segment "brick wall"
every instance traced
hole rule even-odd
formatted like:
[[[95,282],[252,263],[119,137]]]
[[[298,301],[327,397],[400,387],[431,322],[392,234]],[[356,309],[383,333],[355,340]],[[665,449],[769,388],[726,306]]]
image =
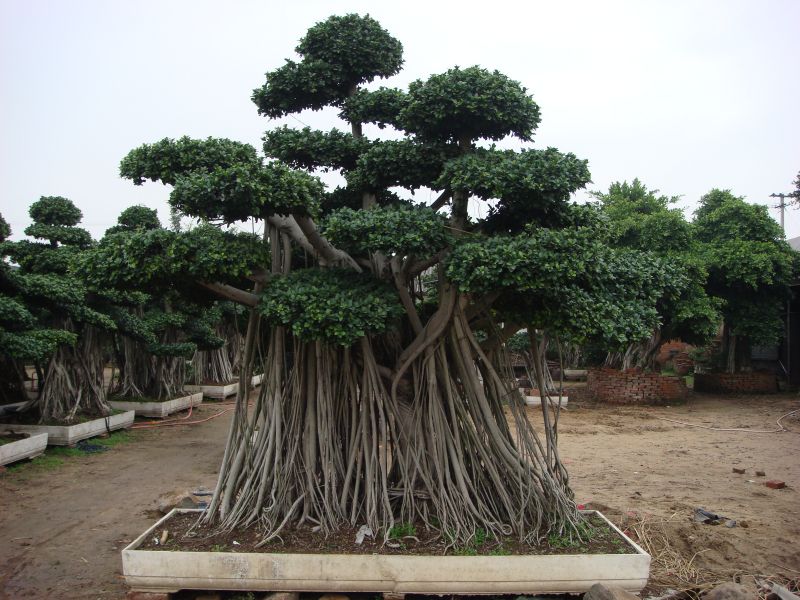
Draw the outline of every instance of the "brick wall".
[[[740,394],[757,393],[774,393],[778,392],[776,373],[757,371],[753,372],[731,373],[712,373],[696,374],[694,380],[694,390],[701,392],[724,393]]]
[[[684,401],[689,393],[682,376],[664,376],[656,372],[646,372],[636,369],[622,371],[615,369],[600,368],[589,370],[587,384],[590,396],[595,400],[613,404],[660,404],[671,402]]]

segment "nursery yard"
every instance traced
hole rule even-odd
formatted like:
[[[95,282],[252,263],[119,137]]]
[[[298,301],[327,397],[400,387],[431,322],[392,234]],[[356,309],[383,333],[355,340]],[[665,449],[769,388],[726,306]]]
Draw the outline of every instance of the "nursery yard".
[[[741,576],[745,584],[752,585],[754,574],[800,578],[800,436],[796,433],[768,433],[720,432],[678,425],[663,418],[725,428],[776,429],[775,419],[800,406],[797,394],[729,398],[695,394],[686,405],[660,408],[614,407],[572,402],[560,418],[560,448],[570,473],[578,501],[599,509],[632,532],[645,536],[655,555],[650,589],[679,588]],[[136,430],[124,441],[100,453],[63,457],[62,465],[48,459],[0,473],[0,598],[123,598],[126,590],[121,574],[120,549],[156,519],[160,498],[213,485],[222,454],[231,412],[197,425]],[[736,528],[692,523],[694,508],[701,507],[739,522]],[[222,404],[207,403],[196,409],[191,420],[200,420],[218,413]],[[782,421],[787,428],[800,433],[800,420],[797,414]],[[767,479],[784,480],[787,487],[777,491],[763,485]],[[746,474],[734,474],[733,467],[746,469]],[[756,477],[755,470],[765,470],[767,477]]]

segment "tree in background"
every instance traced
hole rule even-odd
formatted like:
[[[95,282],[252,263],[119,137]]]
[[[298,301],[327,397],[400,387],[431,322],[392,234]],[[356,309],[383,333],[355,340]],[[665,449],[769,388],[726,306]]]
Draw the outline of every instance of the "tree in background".
[[[117,325],[114,347],[120,376],[112,393],[127,398],[170,399],[181,395],[187,378],[187,362],[202,352],[212,356],[223,351],[226,362],[225,340],[217,334],[225,309],[205,290],[198,290],[194,285],[181,285],[180,269],[192,263],[195,270],[208,260],[196,252],[198,244],[208,246],[206,234],[222,235],[217,228],[207,226],[184,232],[163,230],[154,210],[135,205],[122,212],[116,226],[109,229],[101,242],[77,259],[74,270],[80,272],[90,290],[102,290],[116,302],[109,313]],[[225,244],[224,236],[218,243]],[[224,253],[218,260],[225,260]]]
[[[27,301],[26,305],[42,328],[65,331],[75,336],[75,345],[61,344],[46,361],[42,355],[35,363],[39,376],[40,391],[38,397],[28,402],[20,411],[36,411],[42,421],[71,422],[77,414],[96,415],[109,415],[104,380],[104,347],[108,332],[115,329],[114,322],[97,308],[103,304],[102,298],[88,292],[80,279],[70,272],[70,264],[93,243],[87,231],[77,226],[82,218],[82,212],[69,200],[62,197],[43,197],[31,205],[29,212],[33,222],[24,232],[37,240],[4,243],[5,252],[19,264],[19,270],[9,273],[10,279]]]
[[[170,204],[183,214],[223,225],[255,219],[265,225],[264,247],[258,251],[254,241],[218,246],[226,232],[203,232],[207,246],[194,245],[199,260],[183,262],[180,246],[201,239],[178,236],[164,253],[175,264],[170,271],[174,284],[198,286],[250,308],[241,377],[248,380],[257,338],[265,336],[264,382],[252,412],[241,389],[216,491],[203,521],[224,530],[253,525],[263,528],[263,544],[275,538],[287,524],[312,524],[324,531],[365,523],[386,536],[396,521],[420,521],[441,532],[452,546],[470,540],[477,528],[535,543],[552,531],[577,537],[580,518],[557,450],[555,430],[546,410],[544,439],[530,426],[509,371],[502,344],[522,325],[568,330],[625,344],[649,335],[657,321],[656,302],[670,282],[658,259],[634,250],[615,250],[601,244],[567,200],[590,180],[586,162],[554,149],[501,150],[486,143],[513,137],[529,142],[539,121],[539,107],[516,81],[479,67],[456,68],[411,84],[407,90],[364,87],[372,81],[398,73],[402,63],[402,45],[370,18],[347,14],[312,26],[296,48],[300,57],[267,74],[267,83],[252,94],[260,113],[273,118],[333,105],[350,131],[277,128],[264,136],[265,163],[251,146],[226,140],[167,139],[132,150],[121,162],[121,174],[139,184],[149,179],[171,185]],[[119,265],[151,267],[139,257],[149,255],[147,233],[137,233],[122,251]],[[331,169],[343,174],[347,185],[328,192],[313,173]],[[438,194],[429,207],[413,203],[407,194],[425,186]],[[486,219],[471,218],[469,203],[496,201]],[[367,138],[365,125],[396,130],[390,137]],[[506,406],[511,408],[513,427],[506,421]]]
[[[63,330],[47,328],[34,316],[38,307],[34,301],[39,299],[36,294],[30,297],[25,294],[27,289],[36,289],[36,280],[14,271],[6,261],[6,251],[12,244],[6,241],[11,235],[11,228],[0,214],[0,402],[5,404],[28,401],[24,383],[27,378],[25,371],[25,364],[43,364],[55,354],[59,345],[75,345],[76,339],[74,334]]]
[[[606,364],[610,366],[652,368],[659,348],[664,341],[675,338],[694,345],[705,345],[716,334],[721,316],[719,312],[720,301],[709,295],[704,288],[708,276],[701,244],[696,241],[693,226],[685,219],[682,210],[670,207],[679,199],[658,194],[658,190],[649,190],[636,178],[632,183],[616,182],[611,184],[607,193],[593,192],[604,220],[603,232],[607,243],[614,247],[634,249],[650,252],[661,258],[673,273],[672,278],[674,285],[658,299],[656,307],[659,317],[658,325],[646,341],[631,343],[623,352],[608,353]]]
[[[699,207],[696,211],[694,225],[697,239],[702,245],[703,258],[708,270],[707,293],[724,301],[721,310],[724,322],[722,346],[725,370],[730,373],[749,367],[750,346],[774,344],[779,341],[783,327],[783,303],[789,298],[789,286],[793,273],[793,252],[786,242],[780,227],[769,215],[766,207],[749,204],[728,190],[713,189],[701,198]]]

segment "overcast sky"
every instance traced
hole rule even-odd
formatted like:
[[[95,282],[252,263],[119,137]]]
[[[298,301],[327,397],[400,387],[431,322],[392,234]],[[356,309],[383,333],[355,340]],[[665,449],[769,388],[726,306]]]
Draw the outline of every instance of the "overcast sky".
[[[587,189],[604,191],[612,181],[639,178],[649,187],[683,197],[679,205],[692,213],[700,196],[714,187],[728,188],[754,203],[774,205],[771,192],[789,192],[800,167],[800,2],[794,0],[740,1],[554,1],[550,2],[322,1],[114,1],[0,0],[0,210],[19,238],[30,221],[26,208],[42,195],[65,195],[84,211],[84,226],[98,238],[125,207],[140,203],[157,209],[166,222],[168,188],[153,183],[140,187],[118,177],[118,162],[131,148],[166,137],[226,137],[259,145],[265,129],[294,119],[271,122],[257,114],[249,95],[264,82],[264,73],[282,64],[308,27],[332,14],[369,13],[404,44],[405,67],[400,75],[382,84],[404,87],[408,82],[456,66],[478,65],[501,71],[525,85],[542,109],[542,123],[534,140],[537,147],[554,146],[588,159],[594,183]],[[334,112],[299,114],[300,122],[327,129],[338,124]],[[787,237],[800,236],[800,210],[787,210]]]

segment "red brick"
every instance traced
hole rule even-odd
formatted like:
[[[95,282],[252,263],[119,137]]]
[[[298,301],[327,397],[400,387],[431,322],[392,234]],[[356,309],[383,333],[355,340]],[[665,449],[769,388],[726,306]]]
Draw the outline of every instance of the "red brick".
[[[782,489],[786,487],[786,485],[784,481],[774,480],[769,480],[764,484],[768,487],[772,489]]]

